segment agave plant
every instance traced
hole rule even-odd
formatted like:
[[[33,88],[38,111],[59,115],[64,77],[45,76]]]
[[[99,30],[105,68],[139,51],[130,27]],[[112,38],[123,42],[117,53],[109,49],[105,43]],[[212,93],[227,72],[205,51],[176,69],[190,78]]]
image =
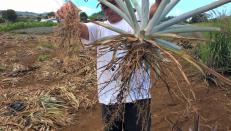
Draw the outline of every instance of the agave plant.
[[[113,51],[113,59],[105,66],[105,70],[111,68],[114,64],[119,63],[119,68],[117,68],[111,80],[121,77],[123,78],[123,83],[120,92],[125,92],[127,89],[130,80],[134,71],[140,68],[143,68],[143,63],[149,66],[155,72],[155,76],[161,76],[162,71],[165,70],[162,68],[169,68],[165,65],[170,61],[173,62],[177,67],[188,84],[190,83],[186,75],[182,70],[182,68],[179,62],[175,56],[182,58],[190,63],[194,66],[203,74],[205,74],[205,71],[216,76],[219,80],[224,82],[229,85],[231,85],[231,82],[205,65],[195,60],[189,55],[181,47],[176,44],[169,41],[172,38],[177,39],[198,40],[199,38],[185,37],[179,35],[180,33],[201,32],[209,32],[214,31],[219,32],[223,31],[219,28],[215,27],[205,27],[186,24],[184,25],[177,24],[193,16],[210,10],[225,4],[231,2],[231,0],[222,0],[216,1],[208,5],[201,7],[189,12],[183,14],[167,21],[163,21],[167,15],[177,4],[181,0],[162,0],[157,10],[152,18],[149,18],[149,12],[150,14],[149,5],[149,0],[142,0],[139,4],[138,0],[115,0],[119,8],[112,4],[106,0],[100,0],[98,1],[107,6],[122,17],[129,25],[133,28],[134,32],[130,33],[117,28],[111,26],[101,22],[93,22],[115,32],[119,33],[119,35],[105,38],[99,40],[92,44],[94,47],[98,47],[101,56],[105,54],[106,52]],[[115,54],[120,51],[123,51],[123,56],[119,57],[115,57]],[[137,11],[138,17],[142,21],[139,23],[133,8]],[[105,51],[106,48],[109,51]],[[200,40],[206,40],[204,39],[199,39]]]

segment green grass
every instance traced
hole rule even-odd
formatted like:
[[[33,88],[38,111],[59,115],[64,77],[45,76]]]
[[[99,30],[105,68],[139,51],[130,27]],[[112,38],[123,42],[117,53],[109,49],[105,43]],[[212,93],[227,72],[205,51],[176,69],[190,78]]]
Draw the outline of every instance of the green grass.
[[[49,55],[42,54],[44,55],[40,55],[38,58],[38,61],[43,62],[43,61],[47,61],[50,57]]]
[[[203,36],[208,39],[213,40],[213,41],[201,44],[199,44],[198,48],[199,52],[198,54],[200,59],[206,64],[210,67],[211,67],[220,72],[229,72],[231,67],[231,34],[231,17],[229,17],[225,18],[219,19],[215,21],[211,21],[197,24],[199,25],[206,26],[218,27],[222,28],[225,32],[226,33],[216,32],[208,33],[203,33]]]
[[[227,35],[220,33],[217,33],[213,34],[209,34],[212,35],[211,39],[215,40],[212,42],[200,43],[198,46],[199,53],[198,54],[200,58],[204,63],[208,64],[212,64],[210,60],[214,59],[212,61],[218,63],[215,65],[225,65],[223,64],[220,63],[227,63],[226,65],[230,65],[228,63],[230,63],[231,65],[231,37],[228,37]]]
[[[49,22],[16,22],[14,23],[0,24],[0,32],[5,32],[14,30],[19,29],[29,28],[34,27],[48,27],[57,25],[57,23]]]
[[[205,63],[207,63],[208,57],[209,59],[210,51],[210,46],[209,45],[205,43],[200,43],[202,44],[199,44],[197,48],[198,48],[199,51],[198,54],[201,60]]]
[[[44,43],[40,45],[42,46],[41,47],[50,49],[54,49],[55,48],[53,44],[49,43]]]
[[[6,69],[4,66],[0,64],[0,73],[5,71]]]

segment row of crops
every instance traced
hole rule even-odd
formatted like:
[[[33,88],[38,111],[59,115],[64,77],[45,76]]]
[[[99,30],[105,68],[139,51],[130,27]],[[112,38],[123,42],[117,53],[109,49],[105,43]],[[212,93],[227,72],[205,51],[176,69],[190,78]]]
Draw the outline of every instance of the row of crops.
[[[49,22],[17,22],[13,23],[10,23],[0,24],[0,32],[5,32],[18,29],[22,29],[34,27],[48,27],[57,25],[57,23]]]

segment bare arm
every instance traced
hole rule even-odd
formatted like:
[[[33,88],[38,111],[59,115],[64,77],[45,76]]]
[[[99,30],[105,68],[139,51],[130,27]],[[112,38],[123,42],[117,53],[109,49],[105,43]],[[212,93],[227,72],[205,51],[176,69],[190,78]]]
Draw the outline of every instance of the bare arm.
[[[161,0],[156,0],[156,2],[151,6],[150,11],[150,20],[152,17],[155,13],[157,9],[161,2]]]
[[[89,32],[87,27],[84,23],[80,23],[79,25],[80,37],[84,39],[89,40]]]

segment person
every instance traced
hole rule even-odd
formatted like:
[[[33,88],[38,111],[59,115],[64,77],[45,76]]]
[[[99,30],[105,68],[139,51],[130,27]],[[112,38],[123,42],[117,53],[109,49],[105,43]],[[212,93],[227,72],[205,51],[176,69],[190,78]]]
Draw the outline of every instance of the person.
[[[149,91],[149,89],[151,86],[150,74],[147,72],[140,76],[143,78],[141,83],[143,87],[142,88],[141,92],[136,91],[134,87],[137,85],[137,81],[140,81],[134,78],[130,83],[131,89],[134,89],[129,91],[127,97],[123,101],[123,119],[114,119],[112,126],[109,127],[105,126],[105,131],[143,131],[141,130],[150,131],[151,129],[151,118],[150,107],[151,97]],[[97,63],[98,95],[99,103],[102,104],[102,117],[105,124],[107,125],[112,118],[114,109],[117,107],[117,99],[118,91],[120,80],[113,81],[106,85],[102,84],[109,80],[114,72],[117,65],[111,69],[104,71],[102,71],[106,68],[102,68],[112,59],[112,52],[109,52],[104,55],[97,58]],[[110,36],[115,36],[119,34],[98,25],[91,23],[80,23],[79,26],[80,32],[80,36],[84,41],[85,44],[91,43],[103,38]],[[131,33],[133,32],[133,30],[126,21],[115,12],[100,2],[101,8],[107,19],[105,23]],[[57,15],[62,17],[67,10],[73,5],[71,3],[67,3],[57,11]],[[152,17],[155,12],[161,1],[162,0],[156,0],[156,2],[151,6],[150,11],[150,17]],[[109,2],[118,7],[115,0],[108,0]],[[138,105],[143,108],[141,112],[137,105]],[[142,120],[140,116],[145,117]],[[118,58],[120,53],[117,53]],[[139,72],[136,74],[135,75],[139,74]],[[99,51],[96,52],[99,53]]]

